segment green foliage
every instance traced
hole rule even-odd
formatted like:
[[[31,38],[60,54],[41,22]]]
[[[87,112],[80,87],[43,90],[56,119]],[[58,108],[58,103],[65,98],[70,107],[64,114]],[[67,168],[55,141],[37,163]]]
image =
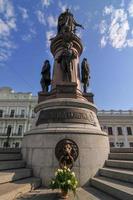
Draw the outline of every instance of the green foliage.
[[[78,182],[75,176],[75,173],[70,170],[69,168],[65,167],[62,169],[58,169],[55,173],[55,178],[53,179],[52,180],[50,184],[50,186],[53,190],[56,189],[60,189],[66,191],[64,192],[69,192],[67,191],[72,190],[74,194],[76,193],[76,189],[78,184]]]

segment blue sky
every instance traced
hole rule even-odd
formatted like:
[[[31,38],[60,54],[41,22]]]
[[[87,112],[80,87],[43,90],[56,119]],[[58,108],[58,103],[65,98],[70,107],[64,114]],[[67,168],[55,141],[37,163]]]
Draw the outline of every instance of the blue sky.
[[[40,92],[40,75],[42,64],[45,59],[49,59],[52,66],[53,62],[53,58],[49,50],[49,39],[56,34],[56,29],[57,19],[60,13],[69,7],[73,13],[77,21],[86,28],[83,30],[78,29],[77,33],[81,38],[83,42],[84,48],[80,61],[82,61],[83,57],[87,57],[91,70],[91,78],[89,91],[93,92],[95,95],[95,102],[99,109],[133,109],[133,27],[133,0],[82,0],[69,0],[65,1],[61,0],[0,0],[0,87],[9,86],[18,92],[32,92],[35,96],[39,90]]]

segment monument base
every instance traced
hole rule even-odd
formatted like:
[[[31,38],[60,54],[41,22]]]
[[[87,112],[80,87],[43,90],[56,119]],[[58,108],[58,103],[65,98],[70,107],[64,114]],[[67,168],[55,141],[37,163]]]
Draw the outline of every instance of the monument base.
[[[50,182],[50,181],[54,176],[55,170],[59,169],[59,164],[55,156],[55,147],[58,142],[63,139],[70,139],[75,141],[79,148],[79,156],[74,164],[74,165],[72,169],[76,174],[77,179],[78,177],[79,185],[81,186],[85,185],[89,180],[92,177],[96,174],[99,168],[103,167],[105,161],[108,157],[109,149],[108,141],[108,137],[104,134],[98,135],[94,133],[90,133],[86,134],[82,133],[76,134],[77,133],[65,134],[60,134],[56,133],[50,134],[42,134],[38,133],[40,134],[27,135],[25,136],[22,151],[24,159],[27,163],[27,165],[33,169],[33,172],[36,177],[40,177],[42,179],[42,183],[44,186],[48,186]]]
[[[54,177],[55,170],[59,167],[59,162],[55,155],[55,148],[58,142],[59,142],[63,139],[71,140],[75,142],[79,150],[77,159],[74,163],[72,170],[75,172],[79,182],[79,185],[82,186],[88,183],[89,179],[95,175],[100,167],[103,167],[105,161],[108,157],[109,149],[109,143],[107,134],[104,132],[102,132],[96,115],[96,109],[94,105],[86,100],[82,100],[67,98],[58,98],[54,99],[45,101],[38,104],[35,109],[37,113],[36,119],[34,125],[30,131],[24,137],[22,147],[22,151],[24,160],[26,161],[28,166],[32,168],[34,175],[41,178],[43,186],[48,186],[52,177]]]

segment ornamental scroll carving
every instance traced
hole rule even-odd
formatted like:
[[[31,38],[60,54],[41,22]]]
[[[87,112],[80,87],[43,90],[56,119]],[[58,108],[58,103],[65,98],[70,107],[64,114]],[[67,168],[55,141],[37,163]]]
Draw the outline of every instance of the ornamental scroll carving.
[[[79,154],[79,150],[77,144],[72,140],[68,139],[64,139],[60,141],[59,141],[56,146],[55,148],[55,152],[56,158],[57,158],[59,162],[59,165],[62,169],[65,165],[66,166],[71,169]]]

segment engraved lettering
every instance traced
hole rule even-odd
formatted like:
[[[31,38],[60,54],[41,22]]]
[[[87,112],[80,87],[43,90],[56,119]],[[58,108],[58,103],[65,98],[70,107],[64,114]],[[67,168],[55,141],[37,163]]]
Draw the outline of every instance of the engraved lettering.
[[[81,110],[74,108],[58,108],[60,109],[56,109],[42,110],[39,115],[36,125],[38,126],[39,124],[48,123],[77,123],[90,124],[95,126],[96,125],[94,115],[93,117],[93,113],[86,110]]]

